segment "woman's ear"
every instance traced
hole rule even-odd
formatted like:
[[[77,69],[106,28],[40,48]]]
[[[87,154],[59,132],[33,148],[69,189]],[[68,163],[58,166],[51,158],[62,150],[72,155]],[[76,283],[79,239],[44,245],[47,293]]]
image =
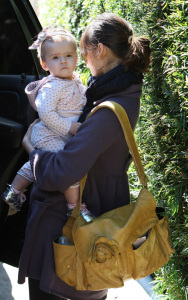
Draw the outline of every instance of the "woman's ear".
[[[107,52],[107,48],[106,50],[107,47],[101,43],[99,43],[97,48],[99,48],[97,50],[98,58],[104,58]]]
[[[46,61],[42,61],[41,59],[40,63],[42,67],[45,71],[48,71],[49,70],[45,62]]]

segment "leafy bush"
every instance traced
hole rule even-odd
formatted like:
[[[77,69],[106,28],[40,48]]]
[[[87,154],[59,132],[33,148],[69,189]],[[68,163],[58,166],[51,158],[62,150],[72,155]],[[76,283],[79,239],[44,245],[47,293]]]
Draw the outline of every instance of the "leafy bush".
[[[152,168],[154,184],[151,188],[155,191],[158,202],[165,206],[171,218],[171,229],[173,244],[175,248],[175,252],[169,263],[156,273],[163,278],[156,287],[165,292],[165,289],[169,299],[187,299],[188,273],[188,255],[187,220],[188,215],[187,204],[188,162],[187,158],[188,144],[187,117],[188,102],[187,101],[188,83],[187,79],[188,74],[187,70],[188,62],[188,32],[187,28],[188,18],[188,8],[184,1],[150,1],[150,10],[147,10],[146,19],[148,25],[148,29],[152,42],[152,53],[153,59],[152,68],[152,72],[149,77],[150,83],[148,98],[148,111],[152,126],[152,140],[156,146],[156,150],[150,147],[151,140],[145,144],[146,150],[152,157]],[[142,137],[141,142],[145,142]],[[147,4],[148,0],[143,2]],[[145,117],[148,115],[144,113]]]

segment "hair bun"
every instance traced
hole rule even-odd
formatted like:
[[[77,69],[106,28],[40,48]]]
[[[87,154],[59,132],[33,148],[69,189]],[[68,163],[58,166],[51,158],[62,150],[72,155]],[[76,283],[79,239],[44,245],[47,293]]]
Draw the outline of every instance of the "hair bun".
[[[125,56],[126,66],[127,64],[128,68],[132,68],[138,71],[145,72],[147,72],[151,62],[150,53],[151,55],[150,45],[150,41],[148,38],[144,37],[142,37],[130,36],[128,40],[129,45],[130,47],[128,52]]]

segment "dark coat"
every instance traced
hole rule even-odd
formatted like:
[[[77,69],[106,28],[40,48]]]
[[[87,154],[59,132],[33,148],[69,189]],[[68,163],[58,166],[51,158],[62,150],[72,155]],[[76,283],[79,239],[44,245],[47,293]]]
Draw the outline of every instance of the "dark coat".
[[[116,116],[108,108],[102,108],[82,124],[78,132],[66,145],[64,150],[60,151],[56,154],[37,150],[33,151],[30,156],[36,182],[33,187],[30,199],[30,211],[26,231],[26,236],[20,261],[19,274],[19,283],[25,282],[25,276],[40,280],[40,288],[44,291],[75,300],[94,299],[101,299],[107,292],[107,290],[99,291],[95,292],[91,291],[77,291],[60,280],[56,275],[54,265],[52,242],[54,238],[61,235],[61,230],[67,219],[66,203],[63,193],[70,186],[81,179],[88,172],[88,177],[83,197],[83,202],[85,202],[89,210],[96,216],[120,206],[127,205],[130,201],[128,182],[126,171],[128,164],[129,151],[121,128]],[[131,124],[134,129],[138,120],[142,84],[136,84],[119,93],[110,95],[102,100],[114,101],[122,105],[126,111],[130,120]]]

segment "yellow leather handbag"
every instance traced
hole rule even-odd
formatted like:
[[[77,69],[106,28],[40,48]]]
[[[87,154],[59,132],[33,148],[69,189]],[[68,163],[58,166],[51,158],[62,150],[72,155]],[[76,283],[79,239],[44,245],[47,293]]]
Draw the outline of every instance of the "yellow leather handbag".
[[[170,237],[168,217],[159,215],[156,209],[156,201],[147,188],[147,178],[144,171],[129,120],[125,111],[120,105],[114,102],[106,101],[97,106],[91,113],[90,116],[102,107],[106,107],[112,110],[118,118],[124,132],[125,138],[131,152],[138,176],[143,186],[136,201],[124,206],[105,213],[87,224],[80,215],[80,209],[82,194],[87,176],[81,181],[80,194],[80,202],[79,202],[62,230],[62,235],[67,237],[70,245],[62,245],[58,244],[58,238],[54,240],[53,244],[54,250],[54,257],[57,276],[63,281],[79,290],[99,290],[107,288],[115,288],[122,287],[127,279],[133,278],[137,280],[147,276],[161,267],[169,261],[170,256],[173,251]]]

